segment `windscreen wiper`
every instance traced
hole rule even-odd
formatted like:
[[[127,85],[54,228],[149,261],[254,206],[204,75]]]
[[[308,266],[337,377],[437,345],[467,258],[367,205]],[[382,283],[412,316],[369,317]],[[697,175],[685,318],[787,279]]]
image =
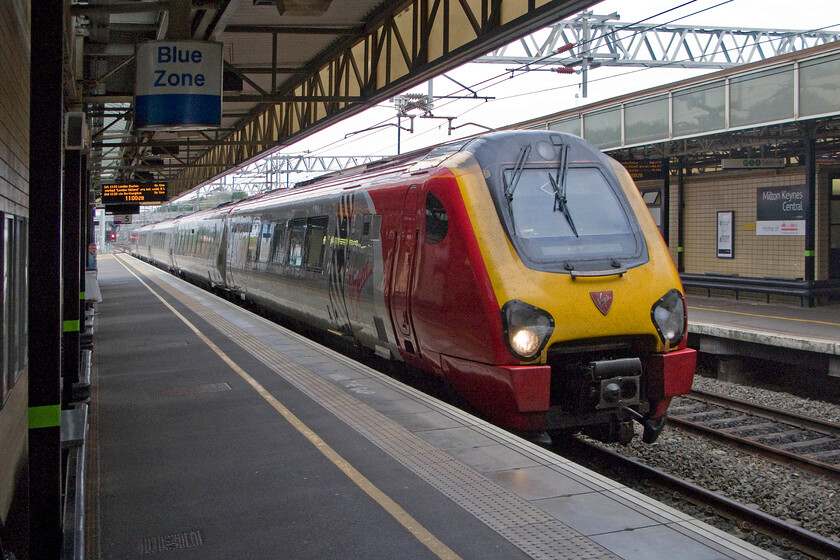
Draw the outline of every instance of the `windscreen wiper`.
[[[511,179],[511,183],[508,189],[508,185],[506,180],[505,182],[504,192],[509,202],[512,201],[514,192],[517,186],[532,146],[528,144],[521,149],[520,154],[513,172],[513,176]]]
[[[566,144],[562,146],[560,156],[560,164],[557,172],[559,176],[557,180],[549,173],[549,179],[555,194],[555,198],[554,211],[562,211],[563,214],[576,237],[580,237],[579,236],[568,208],[566,193],[566,179],[568,168],[568,152],[569,146]]]

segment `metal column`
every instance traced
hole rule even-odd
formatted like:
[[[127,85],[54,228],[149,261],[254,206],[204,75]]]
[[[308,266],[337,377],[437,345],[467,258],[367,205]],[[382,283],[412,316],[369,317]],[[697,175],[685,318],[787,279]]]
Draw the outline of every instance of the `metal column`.
[[[677,228],[678,232],[677,247],[677,269],[679,273],[684,272],[684,214],[685,168],[686,162],[684,157],[680,156],[678,159],[678,195]]]
[[[805,244],[804,263],[804,274],[805,280],[811,282],[816,280],[816,258],[815,260],[816,220],[816,149],[815,140],[811,137],[810,130],[808,136],[805,141],[805,152],[804,156],[805,170],[805,179],[809,194],[809,203],[806,218]],[[813,301],[809,301],[809,306],[813,305]]]
[[[30,558],[59,559],[62,543],[61,468],[60,436],[62,304],[61,277],[62,201],[62,62],[63,2],[59,0],[44,0],[31,10],[30,119],[30,156],[29,169],[30,185],[29,302],[29,403],[29,488]]]

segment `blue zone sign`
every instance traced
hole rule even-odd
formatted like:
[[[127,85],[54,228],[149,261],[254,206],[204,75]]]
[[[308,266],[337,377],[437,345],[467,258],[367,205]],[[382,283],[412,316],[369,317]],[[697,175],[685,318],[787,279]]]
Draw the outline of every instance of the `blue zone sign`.
[[[222,44],[196,41],[145,42],[136,47],[135,117],[137,127],[148,129],[182,129],[219,127],[221,122],[222,76]]]

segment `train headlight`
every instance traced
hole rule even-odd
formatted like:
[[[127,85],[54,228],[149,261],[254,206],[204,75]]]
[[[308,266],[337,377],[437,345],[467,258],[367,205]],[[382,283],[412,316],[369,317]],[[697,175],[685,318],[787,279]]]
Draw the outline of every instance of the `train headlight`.
[[[685,334],[686,326],[686,312],[684,300],[682,295],[678,290],[673,289],[668,292],[654,304],[651,310],[651,316],[654,324],[662,341],[669,345],[673,345],[682,340]]]
[[[551,315],[542,309],[518,300],[511,300],[502,307],[502,317],[506,340],[509,350],[519,359],[528,361],[532,360],[541,352],[554,330],[554,321]]]

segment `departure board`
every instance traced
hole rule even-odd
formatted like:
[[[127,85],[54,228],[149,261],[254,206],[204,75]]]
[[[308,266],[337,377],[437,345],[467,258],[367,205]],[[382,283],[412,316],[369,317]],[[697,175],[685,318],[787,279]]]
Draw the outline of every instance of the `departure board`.
[[[643,160],[637,160],[621,161],[621,164],[627,169],[634,181],[657,180],[664,180],[666,169],[664,165],[665,160],[659,159],[645,159]]]
[[[164,202],[168,200],[167,193],[167,182],[152,182],[148,183],[137,182],[133,183],[125,183],[103,184],[102,204],[116,204],[158,202]]]

